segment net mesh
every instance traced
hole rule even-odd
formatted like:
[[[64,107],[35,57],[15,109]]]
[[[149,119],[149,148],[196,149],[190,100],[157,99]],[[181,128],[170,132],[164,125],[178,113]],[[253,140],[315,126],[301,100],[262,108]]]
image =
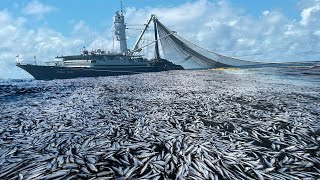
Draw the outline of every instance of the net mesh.
[[[250,66],[259,64],[260,63],[242,60],[229,57],[225,56],[209,51],[198,46],[188,41],[174,33],[161,23],[158,21],[156,21],[161,46],[163,55],[165,59],[183,67],[186,69],[206,69],[223,67],[234,66]]]

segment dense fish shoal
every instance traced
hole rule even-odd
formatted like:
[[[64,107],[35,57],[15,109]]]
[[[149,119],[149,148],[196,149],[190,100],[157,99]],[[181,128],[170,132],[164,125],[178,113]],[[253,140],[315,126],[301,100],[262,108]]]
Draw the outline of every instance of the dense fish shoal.
[[[270,68],[270,69],[236,70],[174,71],[113,77],[84,78],[65,80],[41,81],[30,80],[26,81],[4,81],[0,83],[0,179],[211,179],[287,179],[320,178],[320,76],[302,74],[296,71],[292,74],[292,70]]]

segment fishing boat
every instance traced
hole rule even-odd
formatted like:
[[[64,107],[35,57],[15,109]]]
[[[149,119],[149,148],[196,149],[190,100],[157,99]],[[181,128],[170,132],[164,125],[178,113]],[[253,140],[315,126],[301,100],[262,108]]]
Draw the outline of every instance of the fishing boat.
[[[250,61],[226,56],[203,48],[185,39],[159,21],[156,15],[152,15],[145,25],[134,45],[130,50],[127,46],[126,29],[123,10],[115,12],[114,21],[114,31],[116,39],[119,43],[119,52],[112,52],[99,49],[93,51],[89,51],[84,47],[80,55],[58,56],[59,61],[49,62],[45,65],[27,64],[23,64],[17,61],[17,66],[23,69],[32,75],[36,79],[42,80],[74,78],[81,77],[113,76],[120,75],[126,75],[149,72],[157,72],[170,70],[174,70],[193,69],[191,70],[202,69],[231,68],[248,68],[271,67],[282,67],[303,66],[313,64],[315,62],[294,62],[274,63]],[[145,45],[141,42],[152,22],[154,25],[154,41]],[[154,44],[154,58],[149,60],[140,54],[141,50]],[[160,54],[160,46],[161,48],[161,57]]]
[[[97,49],[93,51],[88,51],[84,46],[81,54],[65,56],[57,56],[58,61],[47,62],[43,65],[31,64],[24,64],[18,61],[16,65],[31,74],[35,79],[40,80],[65,79],[83,77],[113,76],[122,75],[126,75],[149,72],[156,72],[170,70],[180,70],[184,68],[180,65],[176,65],[164,59],[160,58],[159,52],[156,52],[157,56],[153,59],[149,60],[136,53],[142,50],[137,47],[138,43],[135,44],[134,50],[130,50],[127,48],[126,27],[123,10],[116,12],[114,18],[114,31],[116,39],[119,43],[119,52],[113,52]],[[158,39],[152,43],[158,43]],[[137,40],[140,41],[142,36]],[[156,51],[159,51],[158,46]]]

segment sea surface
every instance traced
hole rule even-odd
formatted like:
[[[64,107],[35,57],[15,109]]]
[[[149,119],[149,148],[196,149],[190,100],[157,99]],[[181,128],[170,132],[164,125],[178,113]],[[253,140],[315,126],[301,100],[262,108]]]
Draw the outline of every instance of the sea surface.
[[[91,179],[263,179],[320,179],[320,68],[291,67],[287,68],[228,69],[224,70],[192,70],[151,73],[123,76],[44,81],[31,80],[0,80],[0,179]]]

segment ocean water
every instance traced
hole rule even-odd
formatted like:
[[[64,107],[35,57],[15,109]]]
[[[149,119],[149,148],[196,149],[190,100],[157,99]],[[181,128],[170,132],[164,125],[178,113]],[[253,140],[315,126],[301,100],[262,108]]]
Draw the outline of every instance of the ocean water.
[[[36,177],[40,178],[96,178],[100,177],[133,179],[140,178],[155,178],[164,179],[187,178],[206,179],[219,178],[223,179],[270,178],[319,178],[320,160],[320,70],[305,68],[256,68],[258,69],[173,71],[123,76],[44,81],[30,80],[0,80],[0,179]]]

